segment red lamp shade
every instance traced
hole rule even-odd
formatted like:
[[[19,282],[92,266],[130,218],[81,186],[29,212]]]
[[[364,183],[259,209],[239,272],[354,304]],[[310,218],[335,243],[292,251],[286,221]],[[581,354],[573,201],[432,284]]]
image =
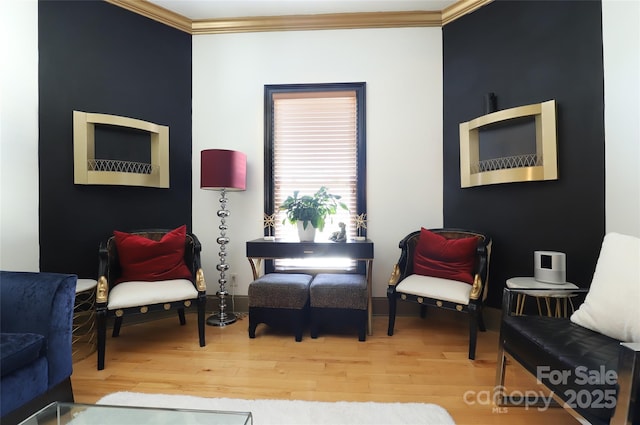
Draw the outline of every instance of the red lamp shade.
[[[222,190],[220,189],[233,190],[246,190],[246,154],[237,151],[217,149],[201,150],[201,189]]]

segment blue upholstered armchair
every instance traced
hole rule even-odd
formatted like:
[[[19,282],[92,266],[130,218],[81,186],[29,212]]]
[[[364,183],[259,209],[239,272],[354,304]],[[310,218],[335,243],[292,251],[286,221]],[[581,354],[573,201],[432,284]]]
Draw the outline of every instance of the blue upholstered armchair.
[[[0,391],[0,422],[9,424],[17,422],[52,401],[73,401],[73,396],[70,378],[72,371],[72,337],[73,315],[77,276],[53,273],[15,272],[0,271],[0,368],[1,372]]]

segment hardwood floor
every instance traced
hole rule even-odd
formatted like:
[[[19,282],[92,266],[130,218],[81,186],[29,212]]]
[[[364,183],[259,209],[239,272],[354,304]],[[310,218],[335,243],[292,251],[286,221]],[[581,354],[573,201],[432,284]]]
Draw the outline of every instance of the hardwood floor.
[[[468,326],[464,316],[444,311],[433,311],[424,320],[417,317],[397,317],[395,336],[386,336],[387,316],[374,316],[374,334],[364,342],[358,342],[356,332],[325,334],[314,340],[306,332],[302,342],[296,343],[292,334],[279,333],[262,325],[258,327],[255,340],[247,336],[248,319],[244,317],[236,323],[223,328],[206,326],[207,346],[201,348],[198,344],[195,316],[188,314],[186,327],[180,327],[176,316],[136,325],[124,326],[118,339],[108,336],[105,370],[96,371],[96,353],[75,363],[72,380],[76,402],[93,403],[109,393],[121,391],[251,399],[291,399],[325,401],[421,402],[438,404],[447,409],[457,424],[574,424],[579,423],[561,407],[539,412],[536,408],[513,407],[498,409],[490,403],[490,394],[494,386],[498,334],[494,330],[479,334],[476,361],[467,360]],[[506,390],[539,390],[534,378],[516,364],[508,364]]]

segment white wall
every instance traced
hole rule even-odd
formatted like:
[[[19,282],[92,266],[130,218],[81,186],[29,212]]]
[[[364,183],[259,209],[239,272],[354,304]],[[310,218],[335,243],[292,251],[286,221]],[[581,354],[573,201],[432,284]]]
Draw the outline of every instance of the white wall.
[[[605,101],[605,167],[606,171],[605,202],[605,219],[607,232],[615,231],[640,237],[640,2],[636,1],[604,0],[603,5],[603,40]]]
[[[0,73],[0,270],[39,271],[38,188],[38,46],[37,10],[38,4],[36,0],[22,0],[20,1],[0,1],[0,42],[2,43]]]
[[[217,194],[199,189],[200,150],[212,148],[236,149],[245,152],[248,158],[247,192],[231,193],[229,207],[231,211],[227,262],[238,276],[237,294],[245,294],[252,277],[245,253],[245,241],[261,237],[263,233],[263,156],[264,134],[263,105],[264,84],[344,82],[367,82],[367,187],[368,235],[375,243],[374,280],[373,296],[384,296],[390,271],[399,254],[397,246],[400,237],[422,226],[442,226],[442,33],[440,28],[405,28],[400,29],[337,30],[210,35],[195,36],[193,40],[193,228],[206,250],[202,257],[211,294],[217,288],[215,268],[217,261]]]

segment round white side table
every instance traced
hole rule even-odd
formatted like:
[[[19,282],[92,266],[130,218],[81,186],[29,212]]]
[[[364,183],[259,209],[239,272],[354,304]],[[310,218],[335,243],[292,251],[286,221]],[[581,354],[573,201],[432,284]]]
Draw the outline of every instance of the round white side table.
[[[97,346],[95,320],[95,308],[97,281],[92,279],[78,279],[76,287],[76,297],[74,307],[72,338],[72,361],[75,362],[85,358],[97,350]]]
[[[576,285],[568,282],[561,284],[557,284],[541,282],[532,277],[515,277],[507,279],[506,286],[511,289],[525,289],[527,290],[517,294],[516,303],[516,315],[522,315],[524,311],[526,296],[533,296],[536,300],[539,314],[543,315],[540,299],[545,301],[547,316],[564,317],[568,317],[568,306],[570,303],[572,312],[574,311],[574,307],[571,298],[576,295],[571,290],[580,288]],[[551,300],[555,298],[555,309],[552,309]]]

